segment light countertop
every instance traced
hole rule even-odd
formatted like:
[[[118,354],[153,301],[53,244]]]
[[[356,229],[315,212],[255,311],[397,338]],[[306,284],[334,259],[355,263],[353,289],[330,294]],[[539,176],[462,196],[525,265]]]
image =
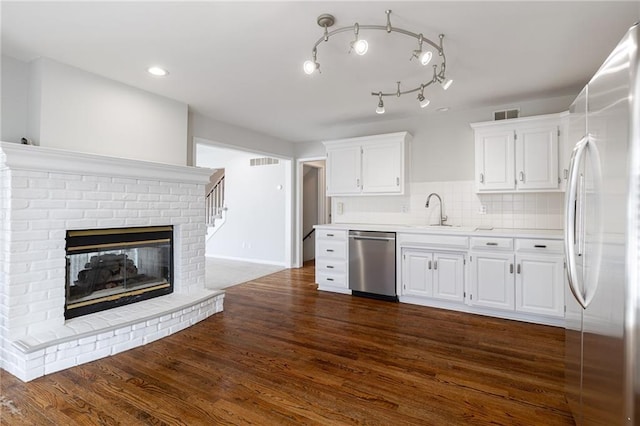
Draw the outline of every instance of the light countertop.
[[[341,223],[339,224],[327,224],[313,226],[316,228],[322,229],[345,230],[353,230],[372,231],[420,234],[438,234],[475,236],[532,238],[563,239],[563,231],[556,229],[522,229],[500,228],[487,229],[482,227],[468,226],[447,226],[415,225],[393,224],[381,224]]]

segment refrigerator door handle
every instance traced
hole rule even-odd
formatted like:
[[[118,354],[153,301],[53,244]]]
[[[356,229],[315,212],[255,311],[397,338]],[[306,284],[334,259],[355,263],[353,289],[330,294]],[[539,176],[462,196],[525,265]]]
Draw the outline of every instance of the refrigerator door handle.
[[[579,280],[575,257],[576,256],[575,247],[577,237],[581,242],[582,236],[575,235],[583,230],[576,228],[576,216],[582,215],[582,203],[576,204],[580,195],[577,194],[580,172],[580,165],[582,161],[585,150],[589,142],[589,138],[587,134],[577,143],[572,153],[571,157],[565,202],[565,236],[564,240],[567,263],[567,269],[569,288],[577,301],[584,309],[588,305],[583,294],[580,290],[581,284]]]

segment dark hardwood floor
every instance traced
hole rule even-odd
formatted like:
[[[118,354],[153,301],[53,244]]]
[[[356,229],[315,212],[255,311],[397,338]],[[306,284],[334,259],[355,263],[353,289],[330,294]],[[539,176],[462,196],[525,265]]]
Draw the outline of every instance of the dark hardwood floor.
[[[4,371],[0,372],[0,425],[137,425],[296,424],[449,425],[490,424],[515,425],[573,425],[563,392],[563,329],[315,291],[312,265],[298,270],[286,270],[227,290],[225,311],[163,340],[110,357],[24,383]]]

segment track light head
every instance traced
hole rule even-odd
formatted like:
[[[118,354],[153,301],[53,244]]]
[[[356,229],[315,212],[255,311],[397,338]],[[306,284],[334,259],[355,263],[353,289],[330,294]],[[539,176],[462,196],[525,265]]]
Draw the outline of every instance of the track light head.
[[[316,62],[309,60],[308,60],[304,62],[303,67],[305,73],[309,75],[313,74],[316,70],[317,69],[319,69],[319,64]]]
[[[385,112],[384,104],[382,98],[382,94],[383,93],[379,92],[379,100],[378,105],[376,109],[376,113],[379,114],[384,114]]]
[[[358,40],[354,40],[352,43],[352,47],[356,54],[360,55],[361,56],[367,53],[368,49],[368,43],[366,40],[360,39]]]
[[[350,51],[353,50],[357,54],[361,56],[367,53],[368,49],[368,42],[363,39],[359,39],[359,24],[355,22],[354,27],[355,38],[350,44]]]
[[[431,60],[433,55],[431,51],[424,51],[419,54],[418,58],[421,65],[426,66]]]
[[[452,79],[444,79],[441,84],[443,89],[446,90],[452,85],[453,81]]]
[[[420,93],[419,93],[417,98],[419,102],[420,107],[423,108],[427,107],[430,103],[430,100],[425,98],[423,93],[424,91],[425,86],[423,84],[421,87]]]

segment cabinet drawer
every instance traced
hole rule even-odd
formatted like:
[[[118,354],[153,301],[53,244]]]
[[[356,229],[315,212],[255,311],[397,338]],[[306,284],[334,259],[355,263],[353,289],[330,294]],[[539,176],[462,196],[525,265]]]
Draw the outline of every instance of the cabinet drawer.
[[[471,237],[471,248],[475,249],[504,250],[513,250],[513,238],[502,238],[480,237]]]
[[[322,259],[338,259],[347,260],[347,241],[333,241],[317,240],[317,249],[316,254],[317,258]]]
[[[317,284],[321,285],[347,288],[346,274],[329,274],[317,272],[316,277]]]
[[[429,247],[438,248],[448,248],[467,249],[469,244],[469,238],[465,236],[433,235],[397,233],[397,241],[399,246]]]
[[[317,239],[327,240],[342,241],[347,241],[347,230],[337,230],[317,229]]]
[[[316,259],[316,271],[319,273],[339,273],[343,274],[346,273],[346,263],[344,260],[322,259]]]
[[[516,239],[516,250],[521,251],[533,252],[540,253],[563,253],[564,249],[564,245],[562,240],[531,239]]]

